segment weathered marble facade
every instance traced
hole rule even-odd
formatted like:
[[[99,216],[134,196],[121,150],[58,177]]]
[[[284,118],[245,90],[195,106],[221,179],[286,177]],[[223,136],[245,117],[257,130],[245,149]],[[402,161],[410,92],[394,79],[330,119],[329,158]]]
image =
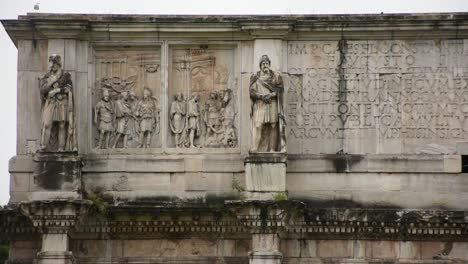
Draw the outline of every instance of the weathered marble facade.
[[[0,235],[11,240],[10,263],[297,263],[468,263],[468,178],[465,173],[468,157],[468,13],[447,14],[290,16],[168,16],[29,14],[14,20],[2,20],[3,25],[18,49],[18,70],[17,155],[10,160],[11,196],[8,207],[0,210]],[[284,88],[284,121],[286,147],[267,153],[260,151],[252,152],[252,97],[249,90],[263,55],[268,55],[272,76],[278,75]],[[43,105],[39,86],[47,71],[49,57],[55,54],[61,57],[61,69],[71,78],[73,103],[67,122],[73,122],[76,149],[40,149]],[[52,79],[48,90],[64,94],[65,90]],[[51,133],[52,140],[59,141],[58,134]]]

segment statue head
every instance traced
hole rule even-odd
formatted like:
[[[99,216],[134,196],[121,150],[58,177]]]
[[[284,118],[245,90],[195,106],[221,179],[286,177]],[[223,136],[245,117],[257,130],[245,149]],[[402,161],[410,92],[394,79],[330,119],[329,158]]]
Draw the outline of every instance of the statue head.
[[[267,73],[268,72],[270,68],[271,62],[268,56],[267,55],[263,55],[260,60],[259,65],[260,69],[263,73]]]
[[[199,95],[197,93],[193,93],[191,96],[191,99],[195,101],[198,101],[199,99]]]
[[[102,98],[103,100],[107,102],[109,99],[109,93],[107,89],[103,89]]]
[[[56,72],[62,67],[62,64],[60,55],[55,54],[51,54],[53,55],[49,56],[49,67],[50,71],[55,73]]]
[[[146,99],[150,97],[151,97],[152,93],[148,87],[145,87],[143,93],[143,98]]]
[[[124,91],[120,93],[121,97],[123,100],[127,100],[128,98],[128,92],[126,91]]]
[[[135,93],[132,89],[132,91],[130,91],[128,95],[130,99],[134,100],[136,97]]]
[[[184,99],[184,95],[182,92],[178,94],[178,101],[182,102]]]
[[[211,91],[209,94],[209,98],[212,99],[216,99],[217,97],[217,92],[215,91]]]

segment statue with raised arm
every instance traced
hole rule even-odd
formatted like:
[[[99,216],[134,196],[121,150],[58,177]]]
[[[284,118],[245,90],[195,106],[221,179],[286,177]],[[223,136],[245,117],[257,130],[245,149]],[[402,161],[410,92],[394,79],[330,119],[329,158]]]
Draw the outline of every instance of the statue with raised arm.
[[[73,86],[70,73],[63,70],[60,56],[54,54],[49,57],[49,71],[40,80],[40,93],[42,101],[41,114],[41,128],[40,151],[56,151],[60,152],[67,151],[76,151],[77,149],[75,137],[74,116],[73,93]]]
[[[251,114],[252,128],[252,139],[251,152],[286,152],[285,125],[285,121],[283,107],[283,97],[284,89],[282,77],[279,73],[270,70],[271,62],[267,55],[263,55],[259,63],[260,71],[253,75],[250,80],[249,94],[252,101],[252,110]]]

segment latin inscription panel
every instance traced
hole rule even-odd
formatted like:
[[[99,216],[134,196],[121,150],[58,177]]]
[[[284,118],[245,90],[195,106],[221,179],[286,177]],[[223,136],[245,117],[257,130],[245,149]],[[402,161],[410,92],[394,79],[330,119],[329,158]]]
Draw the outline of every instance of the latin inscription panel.
[[[335,153],[341,151],[348,153],[454,153],[457,143],[465,142],[468,137],[468,53],[466,40],[423,40],[409,41],[399,40],[383,41],[294,41],[288,43],[288,71],[289,79],[286,103],[288,122],[287,136],[289,153]]]

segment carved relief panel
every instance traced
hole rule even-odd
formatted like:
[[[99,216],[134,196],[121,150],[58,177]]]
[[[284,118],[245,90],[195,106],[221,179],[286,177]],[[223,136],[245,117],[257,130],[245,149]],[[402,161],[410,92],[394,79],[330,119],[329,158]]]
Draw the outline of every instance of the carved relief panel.
[[[92,119],[93,123],[92,143],[94,149],[125,149],[148,148],[161,148],[161,126],[160,119],[162,90],[161,85],[161,53],[159,48],[139,48],[123,48],[101,49],[95,50],[95,83],[93,93],[93,115]]]
[[[238,125],[237,104],[239,95],[236,78],[235,47],[217,46],[175,46],[170,49],[169,60],[169,78],[168,123],[168,147],[185,148],[234,148],[238,146]]]

